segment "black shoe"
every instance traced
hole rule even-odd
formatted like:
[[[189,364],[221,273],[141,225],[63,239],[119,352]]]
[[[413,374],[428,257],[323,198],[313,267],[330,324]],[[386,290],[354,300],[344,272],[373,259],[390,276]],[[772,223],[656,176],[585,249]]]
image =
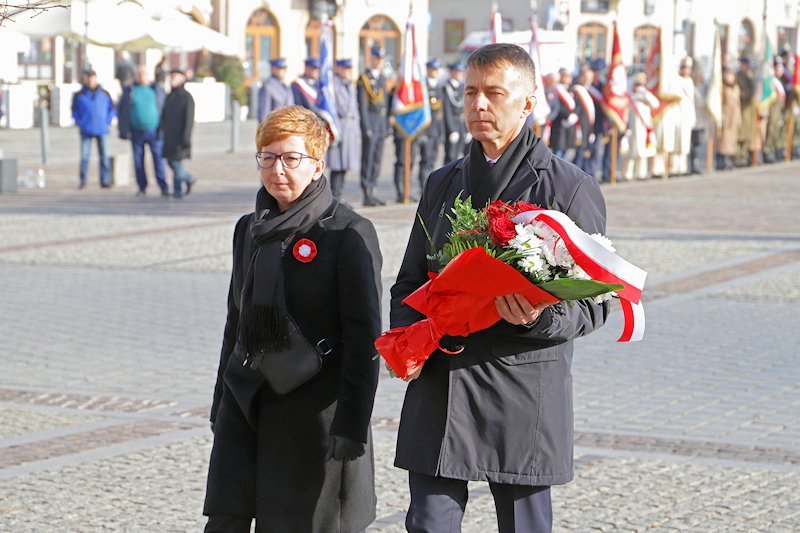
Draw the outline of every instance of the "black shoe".
[[[146,195],[145,190],[140,189],[140,190],[137,191],[136,194],[137,197],[143,197]]]
[[[111,188],[112,185],[109,183],[101,183],[101,188]]]
[[[375,198],[370,196],[365,196],[363,202],[363,206],[366,207],[372,207],[380,205],[377,203]]]
[[[371,198],[375,205],[380,206],[385,206],[386,204],[386,202],[377,197],[373,195],[372,194]]]
[[[186,190],[184,194],[186,195],[190,194],[191,191],[194,184],[196,183],[197,179],[195,178],[190,181],[186,181]]]
[[[167,189],[161,191],[161,196],[164,197],[168,198],[172,196],[171,195]]]
[[[85,188],[87,184],[84,182],[80,182],[79,185],[78,189],[83,189]]]

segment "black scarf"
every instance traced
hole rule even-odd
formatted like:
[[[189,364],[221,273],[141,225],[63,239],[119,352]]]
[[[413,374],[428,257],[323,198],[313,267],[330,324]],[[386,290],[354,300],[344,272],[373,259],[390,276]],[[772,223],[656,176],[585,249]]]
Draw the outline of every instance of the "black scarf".
[[[488,165],[481,143],[473,140],[467,164],[464,168],[466,194],[472,197],[472,203],[474,207],[479,209],[485,206],[486,200],[493,201],[499,199],[501,194],[518,175],[529,170],[528,166],[523,164],[540,140],[531,129],[523,126],[522,130],[503,153],[493,166]]]
[[[239,320],[239,341],[246,354],[256,354],[262,350],[277,350],[286,346],[287,338],[286,305],[285,301],[281,243],[291,236],[308,231],[333,206],[334,198],[324,176],[311,183],[294,204],[285,213],[279,213],[275,199],[262,187],[257,194],[255,214],[248,229],[257,247],[251,256],[241,293],[241,300]]]

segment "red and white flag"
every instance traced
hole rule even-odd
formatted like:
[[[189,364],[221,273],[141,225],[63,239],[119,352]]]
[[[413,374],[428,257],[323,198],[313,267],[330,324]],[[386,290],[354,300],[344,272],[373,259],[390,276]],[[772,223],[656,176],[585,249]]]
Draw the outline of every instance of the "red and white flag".
[[[537,32],[538,28],[538,24],[536,15],[530,16],[531,32],[531,39],[529,43],[529,53],[536,67],[535,72],[536,73],[534,82],[536,87],[534,94],[536,98],[536,104],[532,113],[533,117],[534,123],[541,126],[545,124],[551,111],[545,94],[541,70],[541,64]]]
[[[673,93],[673,89],[676,85],[677,71],[674,66],[671,54],[662,55],[663,43],[662,33],[659,28],[654,45],[649,54],[645,66],[645,72],[647,76],[647,89],[660,100],[659,106],[651,111],[654,122],[658,122],[662,117],[664,112],[680,100],[680,96]]]
[[[616,22],[613,22],[613,38],[612,55],[606,84],[603,89],[603,101],[602,106],[607,116],[621,133],[627,130],[630,101],[628,97],[627,78],[626,68],[622,61],[620,42]]]
[[[502,32],[502,19],[497,3],[494,3],[492,9],[492,14],[490,24],[489,43],[496,43],[501,42]]]

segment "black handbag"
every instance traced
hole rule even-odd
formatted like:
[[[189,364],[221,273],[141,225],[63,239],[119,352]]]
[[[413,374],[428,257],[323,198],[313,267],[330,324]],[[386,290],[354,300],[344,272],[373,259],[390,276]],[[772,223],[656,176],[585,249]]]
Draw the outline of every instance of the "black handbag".
[[[250,367],[254,369],[258,368],[272,389],[279,395],[287,394],[312,378],[321,370],[323,363],[323,358],[331,353],[334,343],[324,338],[314,344],[308,341],[290,315],[286,314],[288,330],[288,340],[287,347],[278,351],[270,351],[262,350],[253,356],[251,363],[248,356],[245,360],[245,364],[250,363]]]

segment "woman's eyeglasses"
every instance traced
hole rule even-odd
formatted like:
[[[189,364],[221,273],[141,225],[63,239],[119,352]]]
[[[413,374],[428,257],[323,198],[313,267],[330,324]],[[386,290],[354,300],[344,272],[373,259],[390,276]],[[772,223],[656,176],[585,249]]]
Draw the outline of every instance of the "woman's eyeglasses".
[[[259,167],[263,169],[271,169],[279,158],[284,168],[291,169],[296,169],[301,163],[304,158],[306,158],[318,161],[318,159],[308,155],[298,152],[286,152],[281,154],[277,154],[269,152],[258,152],[255,155]]]

